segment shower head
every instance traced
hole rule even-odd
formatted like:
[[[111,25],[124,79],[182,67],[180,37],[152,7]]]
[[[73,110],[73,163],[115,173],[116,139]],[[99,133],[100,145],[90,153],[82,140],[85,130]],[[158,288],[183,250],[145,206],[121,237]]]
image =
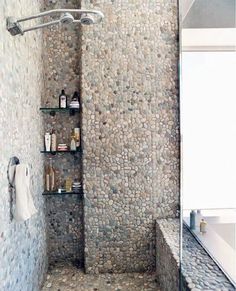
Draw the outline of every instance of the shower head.
[[[81,15],[80,22],[82,25],[90,25],[95,24],[95,21],[93,16],[87,13],[84,13]]]
[[[64,25],[70,24],[74,22],[74,18],[70,13],[66,12],[66,13],[61,14],[60,21],[61,24],[66,24]]]
[[[15,19],[11,17],[7,17],[7,29],[13,36],[19,34],[23,35],[26,32],[53,25],[63,24],[80,23],[83,25],[87,25],[96,24],[102,21],[104,17],[103,13],[99,11],[95,10],[81,9],[57,9],[53,10],[47,11],[35,15],[19,19]],[[44,23],[33,26],[34,27],[25,28],[20,25],[20,22],[23,22],[41,17],[52,16],[56,14],[61,14],[57,20],[53,20],[49,22]],[[74,17],[72,14],[80,14],[80,18],[76,19]]]

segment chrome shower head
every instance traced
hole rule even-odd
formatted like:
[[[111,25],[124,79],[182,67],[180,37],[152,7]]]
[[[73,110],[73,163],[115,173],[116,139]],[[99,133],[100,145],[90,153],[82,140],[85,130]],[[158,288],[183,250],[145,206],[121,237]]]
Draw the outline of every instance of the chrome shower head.
[[[61,14],[60,19],[60,23],[62,24],[66,24],[64,25],[70,24],[74,22],[74,18],[70,13],[66,12],[66,13]]]
[[[80,18],[80,23],[83,25],[91,25],[95,24],[95,22],[94,18],[91,14],[85,13],[83,13]]]

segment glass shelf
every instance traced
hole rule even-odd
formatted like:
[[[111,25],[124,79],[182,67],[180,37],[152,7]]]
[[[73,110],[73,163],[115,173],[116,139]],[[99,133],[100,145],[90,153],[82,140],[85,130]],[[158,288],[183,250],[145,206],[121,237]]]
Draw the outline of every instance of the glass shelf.
[[[75,115],[75,113],[79,113],[80,111],[80,109],[78,108],[51,108],[41,107],[40,110],[41,111],[45,113],[49,113],[50,115],[55,116],[55,115],[57,112],[60,113],[67,113],[67,112],[71,115]]]
[[[78,192],[72,192],[74,191],[70,192],[60,192],[62,193],[56,192],[45,191],[41,194],[45,196],[49,195],[47,196],[52,195],[56,195],[54,196],[59,195],[57,196],[66,195],[77,195],[81,196],[83,194],[83,190],[82,189]]]
[[[82,149],[80,148],[81,149],[74,151],[66,150],[62,150],[58,151],[60,150],[54,151],[44,151],[46,150],[40,151],[40,152],[44,154],[48,154],[55,155],[59,153],[69,153],[71,154],[82,153]]]

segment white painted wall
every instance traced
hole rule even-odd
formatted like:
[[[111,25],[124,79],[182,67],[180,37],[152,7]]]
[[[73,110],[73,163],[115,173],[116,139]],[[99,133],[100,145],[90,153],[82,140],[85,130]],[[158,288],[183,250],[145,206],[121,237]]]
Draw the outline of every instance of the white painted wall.
[[[235,88],[236,80],[236,52],[184,52],[182,62],[181,126],[183,138],[182,148],[183,198],[183,205],[185,209],[194,208],[236,208],[236,92]]]

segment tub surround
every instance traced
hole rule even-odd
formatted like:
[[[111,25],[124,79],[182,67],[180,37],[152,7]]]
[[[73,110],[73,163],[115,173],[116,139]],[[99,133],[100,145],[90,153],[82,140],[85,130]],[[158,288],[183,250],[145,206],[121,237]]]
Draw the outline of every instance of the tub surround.
[[[232,291],[235,289],[228,279],[211,258],[191,234],[185,226],[183,226],[183,232],[181,274],[181,281],[179,282],[179,274],[180,258],[179,260],[180,241],[179,237],[180,231],[179,219],[162,219],[157,221],[156,229],[157,233],[156,247],[157,265],[157,274],[159,281],[161,290],[171,291],[178,290],[178,285],[180,284],[182,291],[208,290],[215,291],[219,290]]]
[[[211,258],[188,230],[185,225],[183,228],[183,243],[182,247],[183,259],[182,267],[183,285],[184,290],[193,290],[196,288],[202,290],[220,290],[235,291],[235,289],[228,279]]]

